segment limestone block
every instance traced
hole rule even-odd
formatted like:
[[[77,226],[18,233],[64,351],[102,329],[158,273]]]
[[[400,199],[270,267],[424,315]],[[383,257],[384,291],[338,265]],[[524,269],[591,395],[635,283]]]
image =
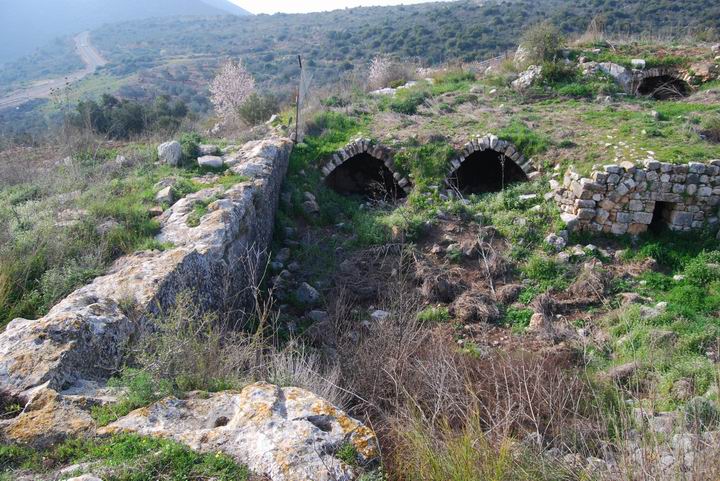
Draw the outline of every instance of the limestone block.
[[[581,199],[577,199],[574,204],[576,208],[581,209],[594,209],[596,206],[596,202],[592,200]]]
[[[692,214],[688,212],[676,211],[671,214],[670,221],[674,226],[683,227],[690,226],[692,221]]]
[[[651,223],[653,218],[653,214],[652,213],[644,212],[635,212],[632,216],[632,222],[640,224],[649,224]]]
[[[673,184],[672,191],[674,193],[680,194],[685,192],[685,185],[683,184],[679,184],[675,183],[677,184]]]
[[[644,209],[644,205],[642,201],[637,200],[634,200],[630,201],[628,206],[629,210],[634,211],[641,211]]]
[[[610,215],[610,214],[607,210],[601,209],[597,209],[596,211],[596,215],[595,219],[597,223],[602,224],[604,224],[608,219]]]
[[[610,232],[616,235],[621,235],[627,233],[629,226],[629,224],[625,223],[613,223]]]
[[[595,217],[596,214],[595,209],[586,209],[582,208],[584,209],[578,209],[577,212],[577,218],[581,220],[589,220]]]
[[[617,223],[629,224],[632,220],[632,213],[628,212],[621,211],[616,213],[615,219]]]

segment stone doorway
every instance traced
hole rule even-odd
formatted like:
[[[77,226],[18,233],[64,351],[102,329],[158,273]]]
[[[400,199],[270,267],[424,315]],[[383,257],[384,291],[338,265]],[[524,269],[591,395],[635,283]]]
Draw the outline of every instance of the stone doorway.
[[[670,202],[657,201],[654,207],[652,220],[649,226],[649,230],[654,233],[659,233],[668,229],[670,225],[673,211],[675,207],[674,203]]]
[[[456,171],[450,176],[449,181],[450,187],[465,195],[498,192],[514,182],[528,181],[527,176],[521,167],[502,153],[492,150],[475,151],[467,157]]]
[[[689,95],[691,90],[689,84],[683,80],[671,75],[661,75],[644,78],[640,83],[637,90],[639,95],[645,96],[649,96],[657,100],[670,100],[683,98]]]
[[[356,195],[375,200],[395,200],[405,197],[406,193],[395,178],[392,171],[380,160],[367,153],[363,152],[350,158],[332,171],[326,178],[326,185],[342,195]]]

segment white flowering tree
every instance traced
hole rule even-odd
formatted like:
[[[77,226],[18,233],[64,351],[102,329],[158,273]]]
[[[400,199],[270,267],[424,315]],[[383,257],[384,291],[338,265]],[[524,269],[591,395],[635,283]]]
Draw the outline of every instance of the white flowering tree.
[[[371,62],[369,70],[368,81],[369,87],[372,89],[377,89],[386,87],[388,83],[388,78],[389,78],[392,65],[390,60],[386,57],[382,56],[375,56]]]
[[[255,90],[255,81],[251,74],[244,67],[241,62],[234,62],[231,60],[222,65],[219,73],[214,79],[210,88],[211,100],[214,106],[216,113],[226,122],[236,121],[239,117],[238,113],[239,109]]]

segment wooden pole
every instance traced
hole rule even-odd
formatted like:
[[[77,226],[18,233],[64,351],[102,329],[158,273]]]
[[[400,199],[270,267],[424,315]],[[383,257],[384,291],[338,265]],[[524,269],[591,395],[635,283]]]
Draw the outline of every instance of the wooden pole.
[[[300,90],[302,87],[301,82],[302,84],[302,72],[303,68],[301,56],[298,54],[298,61],[300,69],[300,78],[297,91],[296,102],[296,121],[295,138],[294,140],[295,144],[299,143],[299,126],[300,104]]]

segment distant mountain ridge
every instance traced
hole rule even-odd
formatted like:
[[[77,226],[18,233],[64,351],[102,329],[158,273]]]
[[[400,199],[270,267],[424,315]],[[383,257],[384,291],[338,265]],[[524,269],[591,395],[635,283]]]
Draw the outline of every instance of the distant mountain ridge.
[[[227,0],[0,0],[0,65],[28,54],[59,36],[64,36],[84,30],[95,29],[107,23],[145,19],[154,17],[189,16],[250,15],[248,12]]]

